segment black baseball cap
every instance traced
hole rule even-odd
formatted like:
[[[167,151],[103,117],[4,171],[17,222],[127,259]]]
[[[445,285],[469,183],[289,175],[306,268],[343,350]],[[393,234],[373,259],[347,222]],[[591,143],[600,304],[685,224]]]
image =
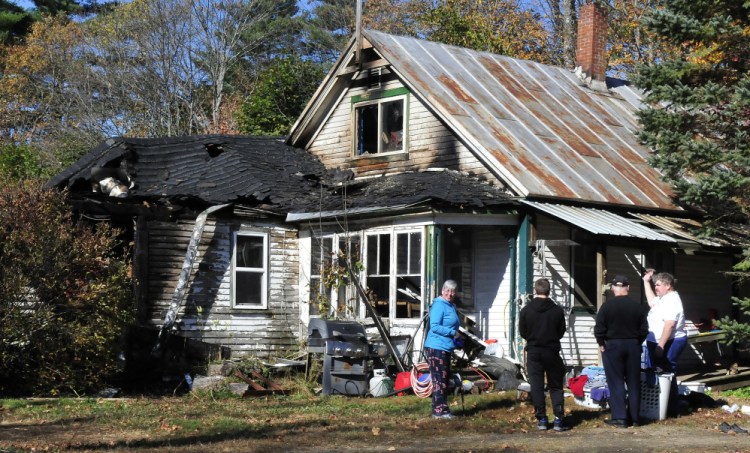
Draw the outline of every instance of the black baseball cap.
[[[621,286],[629,286],[629,281],[627,277],[625,275],[621,274],[617,274],[612,281],[612,285]]]

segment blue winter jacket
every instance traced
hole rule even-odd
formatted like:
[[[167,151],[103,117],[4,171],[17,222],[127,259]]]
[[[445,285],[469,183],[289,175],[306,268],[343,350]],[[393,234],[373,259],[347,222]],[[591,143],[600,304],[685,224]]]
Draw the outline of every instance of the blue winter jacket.
[[[455,306],[442,297],[437,297],[433,302],[430,311],[430,328],[424,346],[430,348],[450,352],[454,350],[454,337],[460,326],[460,320]]]

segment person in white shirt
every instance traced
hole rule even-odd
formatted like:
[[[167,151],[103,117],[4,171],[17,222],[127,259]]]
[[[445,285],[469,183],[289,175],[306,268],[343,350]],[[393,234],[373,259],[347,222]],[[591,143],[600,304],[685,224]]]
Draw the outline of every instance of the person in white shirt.
[[[671,383],[668,412],[672,416],[677,415],[678,409],[677,363],[680,355],[687,345],[687,333],[685,327],[685,316],[681,299],[675,288],[676,280],[671,274],[663,272],[655,274],[653,269],[648,269],[643,277],[645,292],[648,303],[651,308],[648,315],[649,332],[647,338],[647,345],[652,367],[661,369],[665,372],[674,374]]]

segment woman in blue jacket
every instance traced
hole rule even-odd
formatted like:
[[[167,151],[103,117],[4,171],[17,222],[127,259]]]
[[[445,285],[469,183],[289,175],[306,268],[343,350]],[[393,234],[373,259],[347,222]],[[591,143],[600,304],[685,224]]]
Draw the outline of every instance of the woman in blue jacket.
[[[456,296],[457,282],[448,279],[443,285],[441,295],[434,300],[430,309],[430,328],[424,346],[424,350],[428,364],[433,385],[432,396],[432,417],[438,419],[450,419],[454,418],[450,411],[446,398],[447,383],[450,375],[451,361],[454,345],[454,340],[459,330],[460,322],[456,308],[453,302]]]

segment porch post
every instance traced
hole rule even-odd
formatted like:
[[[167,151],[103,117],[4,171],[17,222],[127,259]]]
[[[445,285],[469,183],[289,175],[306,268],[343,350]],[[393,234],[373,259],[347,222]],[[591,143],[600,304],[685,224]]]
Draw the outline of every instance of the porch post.
[[[430,303],[438,294],[439,285],[441,285],[442,272],[439,265],[442,261],[442,252],[440,248],[442,228],[438,225],[427,225],[426,267],[425,271],[426,275],[425,279],[426,285],[425,304],[425,308],[428,312]]]
[[[533,225],[531,215],[527,213],[523,217],[517,236],[517,250],[511,249],[511,253],[515,252],[517,258],[518,266],[517,270],[518,276],[518,283],[515,298],[512,304],[511,315],[511,341],[515,344],[515,348],[511,348],[515,358],[520,360],[523,356],[522,340],[517,330],[518,316],[522,304],[525,300],[527,295],[532,292],[533,278],[533,257],[532,252],[529,246],[533,233]],[[514,277],[516,270],[514,269]]]

